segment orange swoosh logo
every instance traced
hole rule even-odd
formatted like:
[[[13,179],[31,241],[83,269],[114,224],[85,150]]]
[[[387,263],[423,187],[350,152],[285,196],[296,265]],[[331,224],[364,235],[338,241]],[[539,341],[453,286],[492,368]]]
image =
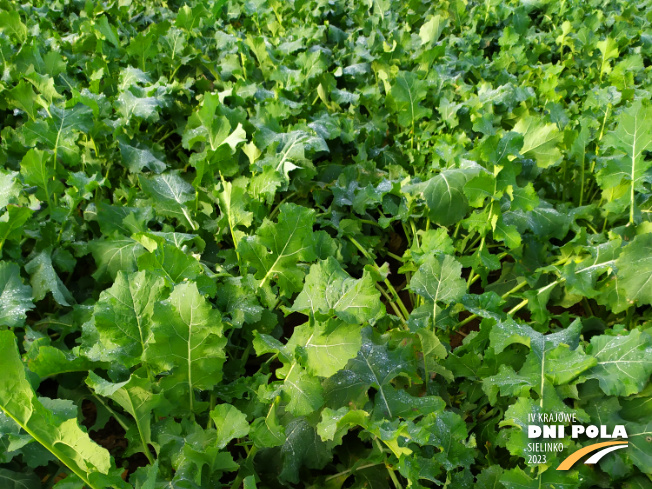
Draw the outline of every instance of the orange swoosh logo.
[[[556,470],[567,470],[571,468],[577,461],[586,455],[593,452],[605,447],[613,446],[618,445],[627,446],[628,442],[618,441],[611,442],[605,442],[593,444],[578,450],[567,457],[559,466]]]

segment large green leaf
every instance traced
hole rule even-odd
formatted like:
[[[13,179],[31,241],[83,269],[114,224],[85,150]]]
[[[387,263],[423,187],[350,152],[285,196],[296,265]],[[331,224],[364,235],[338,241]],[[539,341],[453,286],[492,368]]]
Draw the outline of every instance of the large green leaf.
[[[0,331],[0,367],[4,373],[0,378],[0,408],[29,434],[86,483],[90,488],[97,489],[103,486],[93,482],[93,473],[108,474],[111,464],[109,452],[91,441],[87,433],[80,428],[75,417],[67,419],[47,409],[36,396],[26,377],[26,373],[19,355],[14,334],[10,331]]]
[[[227,340],[223,337],[223,327],[220,316],[200,294],[194,281],[177,285],[167,300],[155,303],[152,328],[153,340],[148,342],[146,350],[146,359],[160,372],[170,372],[162,381],[166,396],[193,411],[195,407],[195,390],[203,390],[210,389],[220,381],[222,374],[222,365],[225,359],[224,348]]]
[[[296,266],[300,262],[312,262],[316,257],[314,249],[312,228],[314,220],[314,211],[294,204],[282,204],[277,224],[267,220],[259,227],[256,236],[248,236],[240,241],[239,252],[256,270],[255,277],[261,281],[259,285],[261,288],[267,281],[276,280],[283,295],[288,295],[301,289],[304,272]]]
[[[630,222],[634,222],[636,209],[635,192],[644,191],[644,182],[649,182],[652,177],[649,172],[652,165],[652,161],[643,155],[652,145],[652,107],[644,107],[639,99],[627,109],[620,113],[616,129],[605,136],[605,146],[613,148],[615,155],[609,159],[604,169],[598,173],[598,182],[605,189],[617,186],[622,182],[627,182],[630,212]]]
[[[308,312],[314,316],[320,318],[335,316],[349,323],[359,324],[376,319],[382,310],[382,304],[380,300],[380,294],[374,286],[374,281],[369,273],[365,272],[362,278],[358,280],[351,278],[334,258],[330,257],[311,266],[302,291],[297,297],[293,306],[293,311]]]
[[[427,83],[418,79],[417,75],[411,72],[399,72],[395,79],[388,96],[389,101],[393,106],[398,115],[398,121],[401,126],[414,128],[415,123],[421,119],[431,114],[432,110],[422,106],[420,102],[426,98],[427,92]]]
[[[627,301],[631,304],[633,303],[652,304],[652,234],[644,234],[635,237],[624,249],[615,262],[617,269],[617,275],[619,279],[618,285],[625,293]]]
[[[628,396],[639,392],[646,385],[652,373],[652,337],[648,334],[635,329],[624,335],[610,336],[606,335],[594,336],[591,340],[591,345],[587,352],[596,358],[598,364],[587,374],[591,377],[598,379],[602,390],[608,395]]]
[[[164,287],[163,279],[146,270],[135,273],[128,273],[118,272],[115,282],[110,288],[102,292],[94,308],[93,322],[98,335],[98,339],[87,353],[90,357],[118,363],[126,367],[131,367],[140,363],[143,359],[143,354],[151,338],[152,330],[152,318],[155,302],[161,299]]]

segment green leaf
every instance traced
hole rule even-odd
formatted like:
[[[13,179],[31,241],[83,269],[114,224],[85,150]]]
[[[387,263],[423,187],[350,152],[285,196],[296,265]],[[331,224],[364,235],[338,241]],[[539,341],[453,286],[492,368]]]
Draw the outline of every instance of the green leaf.
[[[37,475],[32,472],[16,472],[9,470],[0,468],[0,485],[6,489],[39,489],[42,487],[41,482]]]
[[[43,105],[44,103],[43,99],[34,92],[32,85],[24,80],[20,80],[18,84],[13,89],[6,91],[10,96],[8,100],[9,104],[26,112],[30,119],[36,120],[38,107],[34,104]],[[0,12],[1,16],[4,12]]]
[[[374,407],[372,419],[375,421],[392,418],[414,419],[421,416],[437,412],[442,412],[445,407],[445,402],[439,396],[425,396],[419,397],[413,396],[402,389],[396,389],[389,383],[384,389],[384,397],[378,395],[374,400]]]
[[[162,381],[166,396],[193,411],[195,407],[195,389],[204,390],[210,389],[220,381],[222,376],[222,365],[225,359],[224,348],[227,342],[222,333],[223,329],[219,313],[199,294],[196,283],[184,283],[176,286],[168,299],[155,303],[152,328],[153,340],[148,343],[146,350],[146,360],[160,372],[170,372]]]
[[[188,223],[193,230],[197,230],[197,226],[191,218],[186,204],[195,198],[195,191],[193,187],[179,176],[178,173],[166,173],[151,177],[139,176],[139,181],[144,192],[153,200],[155,208],[163,215],[176,218]]]
[[[46,296],[47,292],[51,292],[53,297],[57,303],[63,306],[68,306],[75,301],[71,294],[59,277],[53,266],[50,249],[45,249],[38,254],[30,261],[25,265],[25,269],[31,276],[31,284],[33,291],[33,296],[36,301],[40,301]]]
[[[139,269],[144,270],[149,270],[154,274],[163,277],[169,287],[187,280],[195,280],[202,291],[206,288],[214,289],[214,283],[203,274],[203,270],[198,260],[193,256],[188,253],[184,253],[179,247],[171,244],[162,237],[149,234],[144,234],[133,236],[145,246],[149,247],[152,251],[143,254],[138,257],[137,261]]]
[[[26,207],[18,207],[13,205],[9,205],[6,212],[0,217],[0,251],[7,240],[14,241],[19,241],[23,234],[24,230],[24,224],[29,220],[33,213],[33,211]]]
[[[115,279],[120,271],[127,273],[136,271],[136,264],[137,258],[146,251],[138,242],[130,238],[109,239],[93,240],[88,244],[97,265],[97,270],[93,273],[93,277],[97,280]]]
[[[110,288],[102,292],[94,308],[93,317],[94,325],[99,336],[97,341],[87,353],[89,357],[117,363],[129,367],[139,364],[143,359],[143,354],[151,339],[152,331],[152,317],[155,303],[162,298],[164,287],[163,279],[148,271],[142,271],[135,273],[128,273],[118,272],[114,283]]]
[[[438,41],[446,25],[447,21],[439,15],[430,16],[428,21],[424,22],[419,31],[419,35],[422,45],[427,45]]]
[[[88,359],[76,355],[53,346],[46,345],[38,347],[38,351],[36,356],[29,359],[27,363],[30,371],[34,373],[43,379],[49,377],[64,373],[73,372],[84,372],[88,371],[92,364]]]
[[[153,411],[160,402],[160,394],[152,394],[152,384],[148,379],[132,374],[128,381],[112,383],[105,380],[91,371],[85,383],[98,395],[110,398],[129,414],[135,421],[141,444],[138,450],[147,455],[152,463],[148,445],[152,443],[151,423]]]
[[[133,146],[125,141],[119,141],[118,143],[121,154],[123,164],[131,173],[141,173],[146,168],[157,174],[161,173],[165,170],[167,165],[158,157],[153,154],[152,150],[139,144]]]
[[[55,179],[54,165],[49,155],[42,151],[31,149],[27,153],[23,158],[21,165],[21,173],[26,184],[38,187],[36,195],[40,200],[45,200],[50,206],[52,197],[56,194],[62,192],[63,186],[61,182]]]
[[[0,209],[6,206],[17,198],[20,192],[20,187],[16,178],[18,174],[17,172],[5,171],[0,168]]]
[[[596,358],[598,364],[587,373],[588,377],[598,379],[601,389],[608,395],[628,396],[637,393],[644,388],[652,373],[652,337],[647,333],[634,329],[626,334],[615,336],[601,335],[592,337],[590,346],[587,352]]]
[[[452,169],[443,171],[428,181],[424,182],[425,186],[421,192],[426,201],[429,218],[434,222],[443,226],[449,226],[460,221],[466,214],[468,205],[464,192],[464,187],[467,181],[467,175],[461,170]]]
[[[7,11],[3,9],[0,13],[0,32],[6,33],[18,42],[23,43],[27,39],[28,31],[26,26],[22,21],[18,11]]]
[[[230,231],[234,246],[237,250],[239,241],[245,234],[237,228],[244,227],[248,227],[252,224],[253,213],[246,210],[246,180],[242,180],[234,182],[223,182],[223,190],[217,194],[221,214],[220,225],[223,229],[228,227]]]
[[[552,334],[543,334],[536,331],[529,326],[520,324],[511,319],[500,321],[491,329],[489,336],[490,343],[496,354],[500,353],[508,346],[515,343],[519,343],[531,348],[517,377],[510,368],[501,368],[499,375],[488,378],[484,383],[483,387],[488,394],[497,387],[503,395],[514,395],[518,392],[524,393],[526,386],[533,389],[542,397],[549,385],[560,385],[568,382],[585,372],[596,364],[596,359],[587,356],[578,347],[581,325],[579,320],[574,321],[568,328]]]
[[[215,425],[217,432],[217,444],[218,448],[223,449],[232,439],[244,437],[249,433],[250,427],[245,414],[233,406],[228,404],[220,404],[213,409],[210,413],[211,418]]]
[[[448,471],[461,466],[468,466],[473,460],[473,451],[470,447],[466,446],[465,441],[468,436],[467,427],[463,419],[457,414],[450,411],[446,411],[439,413],[432,413],[420,421],[416,426],[425,432],[428,440],[421,443],[436,446],[440,451],[433,456],[433,462],[440,464]]]
[[[141,97],[133,94],[129,89],[121,92],[116,101],[117,109],[123,119],[127,121],[133,117],[139,118],[149,122],[155,122],[159,120],[158,110],[162,106],[162,102],[158,97],[146,96]]]
[[[286,429],[286,440],[281,449],[282,468],[280,474],[280,480],[297,484],[300,481],[299,476],[299,470],[303,467],[311,469],[318,469],[323,468],[330,459],[331,455],[325,444],[316,432],[315,429],[302,418],[298,418],[289,422]]]
[[[316,378],[310,375],[294,362],[285,376],[283,384],[283,391],[286,395],[288,400],[287,406],[287,410],[296,416],[303,416],[316,411],[323,405],[324,400],[321,382]]]
[[[413,369],[403,358],[401,351],[389,349],[387,343],[373,334],[371,329],[367,327],[362,332],[362,345],[358,355],[347,364],[346,368],[340,371],[328,379],[324,384],[326,401],[335,408],[351,403],[355,404],[361,401],[361,396],[365,396],[368,389],[372,387],[377,390],[378,403],[391,419],[393,415],[386,391],[389,382],[399,375],[412,373]]]
[[[311,266],[302,291],[297,297],[291,310],[302,312],[308,312],[319,319],[335,316],[344,321],[353,324],[361,324],[365,322],[373,322],[382,312],[383,308],[380,298],[380,294],[374,285],[374,281],[369,273],[365,271],[362,278],[357,280],[352,278],[341,267],[338,261],[331,257]]]
[[[579,481],[579,473],[576,471],[557,471],[550,468],[532,478],[525,473],[521,468],[517,467],[503,473],[501,480],[502,485],[507,489],[539,489],[543,487],[557,489],[570,489],[578,487]]]
[[[92,109],[83,104],[79,103],[68,109],[50,105],[49,110],[51,117],[45,121],[41,120],[27,123],[23,127],[26,144],[31,145],[38,144],[51,150],[57,161],[61,160],[66,164],[72,165],[78,163],[80,150],[76,143],[80,133],[89,133],[93,126],[93,118]]]
[[[561,153],[557,146],[562,137],[556,125],[544,122],[541,117],[529,115],[524,115],[516,124],[513,130],[524,135],[523,145],[520,151],[524,157],[534,159],[540,168],[546,168],[558,164],[562,157]]]
[[[23,284],[19,267],[14,263],[4,262],[0,262],[0,326],[9,327],[14,327],[21,326],[25,323],[26,312],[34,308],[32,301],[32,291],[30,287]]]
[[[461,277],[462,265],[449,255],[438,255],[438,256],[426,259],[419,268],[412,278],[409,285],[410,290],[427,299],[432,303],[433,311],[433,316],[437,315],[435,309],[438,303],[449,304],[460,300],[466,291],[466,283]]]
[[[615,262],[617,270],[617,275],[619,279],[618,285],[624,292],[628,303],[652,304],[652,234],[643,234],[637,236],[625,247]]]
[[[346,366],[347,362],[356,356],[361,346],[361,339],[360,335],[361,325],[350,325],[336,319],[332,319],[324,323],[317,323],[312,327],[306,324],[296,327],[291,338],[286,345],[292,351],[296,349],[296,354],[309,373],[316,376],[329,377]]]
[[[652,160],[645,158],[644,154],[652,145],[652,107],[644,107],[640,100],[636,100],[630,107],[619,114],[617,128],[605,135],[604,145],[614,150],[614,157],[609,159],[604,169],[599,172],[597,178],[598,182],[603,189],[612,188],[625,181],[629,189],[630,224],[634,222],[636,208],[635,193],[643,191],[645,182],[649,182],[652,178],[649,171],[652,166]]]
[[[239,143],[246,141],[246,133],[240,123],[233,132],[229,120],[225,117],[220,115],[216,112],[220,103],[218,94],[205,94],[203,100],[201,109],[191,115],[185,128],[182,139],[183,148],[191,149],[196,142],[205,142],[212,151],[215,151],[223,145],[227,145],[230,149],[229,154],[233,154]]]
[[[251,426],[250,436],[253,440],[256,447],[262,448],[267,447],[269,448],[283,445],[286,441],[285,428],[279,421],[276,412],[276,402],[273,402],[266,416],[255,419]]]
[[[297,292],[301,289],[304,272],[296,266],[300,262],[311,262],[316,258],[314,250],[312,226],[314,221],[314,211],[301,206],[286,203],[280,206],[280,214],[276,224],[266,219],[258,229],[256,236],[248,236],[241,240],[239,250],[243,258],[247,260],[256,270],[255,277],[261,281],[259,287],[263,286],[268,280],[276,280],[283,295],[289,296],[292,292]]]
[[[277,133],[270,131],[266,131],[262,132],[257,143],[260,147],[269,148],[267,156],[259,163],[266,169],[272,169],[283,176],[285,182],[289,182],[289,173],[294,170],[299,169],[304,169],[313,170],[313,165],[310,159],[312,155],[320,153],[329,153],[329,148],[324,139],[309,132],[302,130],[298,130],[285,133]]]
[[[39,401],[26,378],[25,370],[19,356],[14,334],[10,331],[0,331],[0,369],[6,374],[0,377],[0,408],[29,434],[86,483],[90,488],[97,489],[101,487],[90,482],[89,476],[95,472],[108,474],[111,464],[108,451],[95,444],[79,426],[75,418],[66,419],[50,411]]]
[[[432,113],[431,109],[421,106],[420,102],[426,98],[427,93],[426,82],[419,80],[415,73],[402,71],[396,77],[388,95],[388,99],[394,110],[398,115],[398,122],[403,127],[410,127],[414,128],[415,124],[421,119],[428,116]]]
[[[343,436],[352,428],[359,426],[363,427],[367,425],[369,414],[361,410],[349,410],[346,406],[337,410],[333,410],[329,408],[323,408],[321,420],[317,426],[317,431],[320,437],[324,441],[329,441],[334,440],[336,445],[342,444]]]

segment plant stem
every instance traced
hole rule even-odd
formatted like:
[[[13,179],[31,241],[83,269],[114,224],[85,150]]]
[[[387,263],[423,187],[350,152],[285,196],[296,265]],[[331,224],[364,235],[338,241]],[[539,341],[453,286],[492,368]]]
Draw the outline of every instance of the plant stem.
[[[391,252],[387,251],[386,250],[386,255],[398,261],[403,262],[404,260],[403,258]]]
[[[376,463],[372,463],[348,469],[333,475],[327,477],[324,481],[327,482],[333,479],[335,479],[343,475],[349,474],[353,472],[357,472],[357,471],[382,464],[384,462],[380,462]]]
[[[529,300],[527,299],[525,299],[522,301],[509,311],[507,313],[508,316],[512,316],[515,313],[521,309],[527,304]]]
[[[287,201],[289,199],[296,195],[296,192],[291,192],[280,201],[270,213],[268,219],[271,221],[279,210],[281,205]]]
[[[394,300],[400,309],[403,314],[404,318],[408,318],[410,314],[390,281],[385,277],[384,281],[389,291],[394,298]],[[381,271],[369,253],[353,237],[349,237],[349,239],[360,251],[371,263],[371,264],[380,275]]]
[[[380,285],[381,284],[375,283],[376,287],[386,299],[394,311],[396,315],[400,320],[403,326],[406,331],[408,329],[406,321],[401,312],[395,303],[389,295]]]

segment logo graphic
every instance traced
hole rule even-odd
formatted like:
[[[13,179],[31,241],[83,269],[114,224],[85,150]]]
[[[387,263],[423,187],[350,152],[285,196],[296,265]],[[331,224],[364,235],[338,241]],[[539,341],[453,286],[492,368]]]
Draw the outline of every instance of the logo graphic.
[[[601,460],[604,456],[613,451],[628,447],[628,442],[616,441],[612,442],[605,442],[593,444],[576,451],[566,458],[559,466],[556,470],[569,470],[576,462],[589,453],[596,452],[583,463],[588,464],[594,464]]]
[[[624,425],[586,425],[577,421],[575,413],[554,412],[550,413],[542,412],[528,413],[527,437],[531,441],[526,448],[527,456],[526,463],[530,465],[549,464],[547,455],[554,452],[559,453],[565,450],[566,446],[565,439],[577,440],[581,438],[596,439],[612,439],[613,441],[595,443],[577,450],[562,461],[557,470],[565,471],[571,469],[579,460],[590,454],[584,464],[597,464],[605,455],[628,446],[628,434]]]

